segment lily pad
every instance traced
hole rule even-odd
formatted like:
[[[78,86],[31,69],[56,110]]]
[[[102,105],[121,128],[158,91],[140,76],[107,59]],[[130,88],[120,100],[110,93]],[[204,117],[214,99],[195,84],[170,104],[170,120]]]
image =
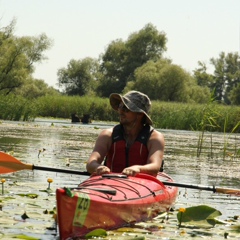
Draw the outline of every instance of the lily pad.
[[[130,228],[125,227],[123,228],[119,228],[115,231],[120,232],[124,232],[139,233],[150,233],[150,231],[144,229],[136,228],[132,228],[128,227]]]
[[[180,226],[185,225],[193,225],[197,227],[212,227],[217,223],[219,223],[219,220],[215,219],[217,217],[223,214],[219,211],[214,208],[210,207],[206,205],[200,205],[198,206],[190,207],[183,210],[185,211],[179,211],[177,214],[177,218]]]
[[[240,233],[240,225],[234,225],[236,226],[231,226],[231,229],[233,232]]]
[[[26,197],[31,198],[33,199],[38,197],[38,194],[31,193],[27,194],[16,194],[22,197]]]
[[[3,198],[5,199],[1,200],[0,201],[1,202],[3,202],[3,200],[5,201],[14,199],[16,198],[12,197],[7,196]]]
[[[37,238],[25,235],[18,235],[13,237],[14,238],[20,239],[31,240],[39,240],[41,239]]]
[[[47,188],[47,189],[38,190],[41,192],[45,192],[49,194],[53,193],[53,190],[51,188]]]
[[[107,234],[106,230],[99,228],[101,229],[96,229],[92,231],[85,235],[86,240],[87,239],[95,237],[98,237],[107,236]]]

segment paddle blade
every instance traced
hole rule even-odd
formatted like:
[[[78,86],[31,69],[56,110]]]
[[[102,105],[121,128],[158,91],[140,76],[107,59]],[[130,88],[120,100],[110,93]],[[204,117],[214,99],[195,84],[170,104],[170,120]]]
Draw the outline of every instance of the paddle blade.
[[[2,152],[0,152],[0,174],[4,174],[18,171],[23,170],[32,170],[33,166],[34,165],[26,164],[25,164],[21,162],[12,156],[6,153]]]
[[[233,195],[240,196],[240,190],[239,189],[235,189],[223,188],[216,188],[216,192],[219,193],[228,194]]]

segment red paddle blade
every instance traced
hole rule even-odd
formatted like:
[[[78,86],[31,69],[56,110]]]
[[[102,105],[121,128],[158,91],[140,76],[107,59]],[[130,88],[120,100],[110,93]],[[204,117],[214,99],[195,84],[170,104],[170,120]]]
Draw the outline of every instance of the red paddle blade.
[[[32,169],[32,165],[26,164],[23,163],[18,160],[12,156],[6,153],[2,152],[0,152],[0,174],[4,174],[13,172],[28,169]]]

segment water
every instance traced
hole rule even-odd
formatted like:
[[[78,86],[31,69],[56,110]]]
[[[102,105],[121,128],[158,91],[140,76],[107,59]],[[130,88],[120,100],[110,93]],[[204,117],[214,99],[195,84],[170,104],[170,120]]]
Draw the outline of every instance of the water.
[[[19,159],[21,162],[41,166],[57,168],[67,168],[81,171],[85,171],[85,167],[86,161],[93,148],[95,140],[102,129],[113,125],[107,125],[103,123],[85,124],[72,124],[68,121],[54,120],[41,120],[39,119],[35,122],[30,123],[20,122],[11,122],[3,121],[0,125],[0,151],[11,152],[15,158]],[[54,222],[51,214],[43,214],[44,210],[51,211],[55,206],[55,199],[54,192],[56,188],[65,186],[69,187],[74,186],[85,179],[85,176],[67,174],[41,171],[34,171],[24,170],[19,172],[9,174],[1,175],[0,179],[6,179],[4,186],[4,196],[0,197],[0,208],[2,205],[2,216],[0,216],[0,239],[10,239],[14,236],[23,234],[44,239],[57,239],[57,234],[54,228]],[[182,183],[240,189],[240,179],[239,162],[240,134],[205,133],[201,156],[196,158],[197,152],[199,134],[197,132],[164,130],[160,130],[164,133],[166,145],[164,161],[165,159],[164,171],[171,175],[177,182]],[[199,190],[180,188],[179,195],[175,208],[193,206],[204,204],[215,208],[221,211],[223,220],[236,216],[240,216],[239,201],[240,197],[224,194],[216,194],[211,192]],[[31,193],[35,193],[39,195],[37,199],[33,199],[17,196],[18,193],[26,194]],[[48,186],[47,178],[52,178],[51,189],[54,191],[50,194],[45,191]],[[21,215],[25,212],[31,217],[26,221],[22,221]],[[4,197],[8,196],[11,200],[6,200]]]

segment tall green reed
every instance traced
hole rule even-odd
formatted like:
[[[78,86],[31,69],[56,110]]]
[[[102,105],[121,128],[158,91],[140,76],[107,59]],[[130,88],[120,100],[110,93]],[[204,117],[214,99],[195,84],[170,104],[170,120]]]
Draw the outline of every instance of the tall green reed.
[[[25,121],[33,120],[37,115],[37,111],[36,110],[34,101],[31,101],[24,98],[20,96],[10,95],[5,96],[1,95],[0,96],[0,118],[3,119],[7,120],[20,121],[20,120]]]
[[[36,117],[46,117],[70,119],[72,113],[76,113],[80,117],[86,114],[90,114],[91,119],[94,121],[109,121],[118,122],[118,115],[111,107],[107,98],[92,97],[82,96],[84,97],[74,96],[58,96],[47,96],[41,97],[32,101],[16,96],[0,96],[0,119],[17,120],[30,120]],[[199,141],[200,146],[205,131],[231,132],[233,128],[238,133],[240,132],[240,128],[234,128],[240,121],[240,107],[225,106],[214,103],[208,105],[194,104],[188,104],[172,102],[166,102],[152,101],[152,109],[150,113],[155,128],[182,130],[191,130],[200,131],[202,135]],[[224,125],[226,113],[228,116],[227,124]]]
[[[224,141],[223,154],[223,158],[224,160],[227,154],[232,158],[237,157],[238,153],[239,151],[240,153],[240,147],[238,143],[239,150],[238,148],[237,150],[237,146],[236,135],[235,138],[235,149],[233,153],[232,152],[228,152],[230,153],[228,154],[227,153],[229,142],[229,140],[230,136],[238,130],[239,127],[240,129],[240,121],[234,126],[230,132],[227,132],[228,128],[229,130],[228,124],[229,118],[228,113],[225,117],[224,126]]]

